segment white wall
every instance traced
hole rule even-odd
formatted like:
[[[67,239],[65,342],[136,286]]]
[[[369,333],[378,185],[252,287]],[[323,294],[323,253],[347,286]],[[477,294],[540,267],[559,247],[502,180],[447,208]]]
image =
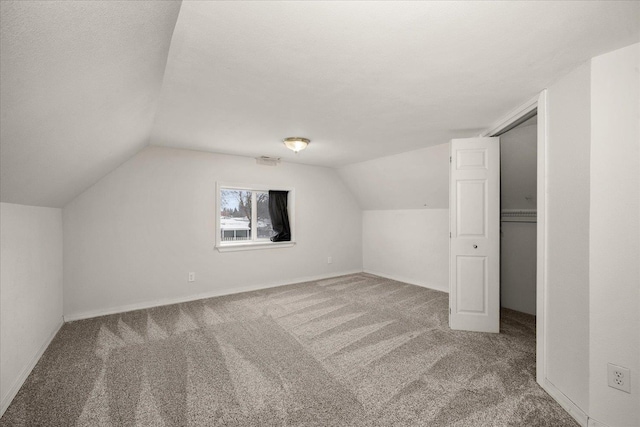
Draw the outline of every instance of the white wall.
[[[64,312],[67,319],[195,298],[200,295],[224,294],[254,288],[300,281],[311,277],[335,275],[362,270],[362,216],[355,200],[333,169],[281,162],[277,167],[257,165],[255,159],[193,151],[154,147],[145,149],[71,202],[63,210],[65,241],[64,258]],[[297,243],[295,247],[222,253],[215,250],[216,182],[260,184],[295,188]],[[187,283],[187,272],[196,272],[196,283]],[[327,264],[327,256],[332,256],[333,264]]]
[[[536,224],[521,222],[501,222],[501,240],[500,279],[501,307],[504,307],[536,316]]]
[[[546,378],[581,409],[588,414],[589,366],[589,238],[590,126],[590,64],[582,65],[548,88],[548,95],[547,208],[547,251],[546,362]]]
[[[406,282],[448,292],[448,250],[449,238],[448,233],[449,209],[409,209],[407,210],[383,210],[363,212],[363,265],[364,271]]]
[[[623,426],[640,425],[640,286],[640,227],[638,223],[640,216],[640,174],[639,89],[640,43],[594,58],[591,67],[591,133],[590,252],[590,317],[589,321],[590,377],[589,415],[594,418],[611,426]],[[608,361],[631,369],[631,395],[608,387],[606,365]]]
[[[363,266],[365,271],[402,281],[448,292],[448,189],[449,143],[350,165],[339,169],[340,176],[355,196],[363,212]]]
[[[501,222],[501,245],[500,280],[501,306],[507,308],[534,315],[536,314],[536,222]],[[537,120],[531,119],[521,125],[501,135],[501,209],[536,209],[537,149]]]
[[[0,371],[2,404],[0,414],[4,412],[53,336],[62,324],[62,305],[63,243],[62,214],[60,209],[25,206],[5,203],[0,203],[0,263],[2,267],[0,271]]]
[[[595,422],[610,426],[637,426],[640,421],[640,333],[640,225],[638,221],[640,217],[640,122],[640,86],[638,71],[640,64],[640,43],[594,58],[551,86],[548,91],[548,130],[547,177],[548,181],[547,304],[546,378]],[[631,395],[607,387],[607,362],[631,368]]]
[[[536,209],[537,199],[537,121],[530,120],[500,136],[501,145],[501,209]]]

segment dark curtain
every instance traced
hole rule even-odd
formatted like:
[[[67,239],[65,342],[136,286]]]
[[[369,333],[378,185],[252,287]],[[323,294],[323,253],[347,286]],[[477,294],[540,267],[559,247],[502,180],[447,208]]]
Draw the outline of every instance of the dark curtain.
[[[269,190],[269,212],[273,229],[276,234],[271,239],[272,242],[290,241],[291,237],[287,206],[288,191],[275,191]]]

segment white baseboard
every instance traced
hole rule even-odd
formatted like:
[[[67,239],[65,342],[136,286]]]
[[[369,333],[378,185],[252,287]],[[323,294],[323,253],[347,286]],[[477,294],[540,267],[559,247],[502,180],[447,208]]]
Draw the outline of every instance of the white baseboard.
[[[592,418],[589,418],[588,421],[588,427],[609,427],[608,425],[596,420]]]
[[[397,281],[406,283],[422,287],[447,293],[449,293],[448,287],[440,287],[427,284],[423,282],[417,281],[413,279],[401,276],[387,274],[367,269],[362,272],[374,275]]]
[[[161,299],[120,306],[77,313],[66,314],[64,317],[65,322],[87,319],[106,315],[117,314],[132,311],[188,302],[215,297],[266,289],[282,286],[319,280],[351,274],[361,273],[363,270],[349,270],[351,271],[336,272],[328,274],[298,278],[284,281],[258,285],[254,285],[231,289],[225,289],[181,297]]]
[[[554,385],[549,380],[545,378],[543,386],[543,389],[559,404],[578,422],[580,426],[585,427],[591,426],[587,414],[583,411],[572,401]]]
[[[63,319],[62,316],[54,328],[52,332],[38,350],[32,357],[11,386],[6,395],[2,397],[0,412],[0,417],[4,414],[31,372],[58,332],[63,325]]]

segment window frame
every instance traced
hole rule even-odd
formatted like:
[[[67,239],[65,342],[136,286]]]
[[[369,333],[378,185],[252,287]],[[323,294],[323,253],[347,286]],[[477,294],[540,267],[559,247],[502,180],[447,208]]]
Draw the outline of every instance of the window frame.
[[[216,208],[215,213],[216,217],[215,230],[216,235],[215,240],[215,248],[220,252],[228,252],[248,250],[282,248],[291,247],[296,244],[295,235],[295,189],[278,186],[260,185],[253,185],[234,183],[216,182]],[[256,192],[267,192],[271,191],[288,191],[287,204],[291,235],[291,241],[283,242],[272,242],[267,239],[257,239],[257,204],[253,203]],[[220,216],[221,208],[221,190],[237,190],[250,191],[252,194],[252,208],[251,212],[252,220],[251,240],[239,241],[223,241],[221,237],[221,220]]]

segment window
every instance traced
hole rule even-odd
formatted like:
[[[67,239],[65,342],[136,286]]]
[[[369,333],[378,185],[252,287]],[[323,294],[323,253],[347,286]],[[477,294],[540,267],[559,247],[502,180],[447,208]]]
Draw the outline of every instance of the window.
[[[226,251],[291,246],[295,244],[293,236],[293,189],[276,190],[257,186],[217,184],[218,207],[216,247],[219,251]],[[286,233],[282,233],[282,218],[277,209],[285,209],[284,216],[288,218]],[[275,215],[276,231],[272,223],[271,214]],[[270,214],[270,190],[273,199],[271,205],[272,212]]]

